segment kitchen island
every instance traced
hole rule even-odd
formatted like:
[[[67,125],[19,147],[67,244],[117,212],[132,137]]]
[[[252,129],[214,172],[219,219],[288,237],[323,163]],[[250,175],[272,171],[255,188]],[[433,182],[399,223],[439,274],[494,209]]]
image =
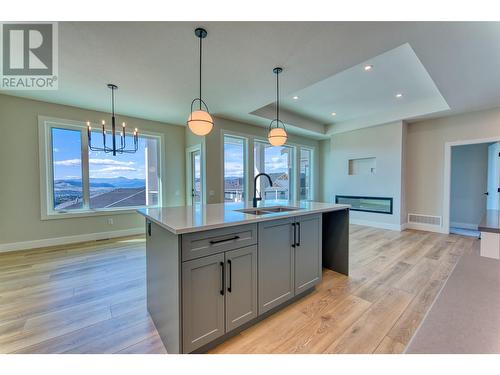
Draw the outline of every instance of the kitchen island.
[[[203,352],[312,291],[321,280],[323,267],[348,275],[348,241],[349,205],[314,202],[262,201],[257,208],[251,207],[251,203],[229,203],[175,207],[149,208],[138,210],[146,219],[147,303],[151,317],[166,348],[169,353],[182,353]]]

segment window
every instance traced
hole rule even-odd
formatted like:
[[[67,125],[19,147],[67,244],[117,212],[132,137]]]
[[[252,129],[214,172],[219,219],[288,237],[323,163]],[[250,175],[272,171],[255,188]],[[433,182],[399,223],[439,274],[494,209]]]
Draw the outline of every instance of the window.
[[[73,130],[56,128],[52,128],[51,133],[52,145],[51,150],[53,163],[52,167],[53,171],[53,210],[66,210],[79,209],[83,208],[82,164],[81,155],[81,133],[77,130]]]
[[[86,126],[78,123],[45,120],[40,122],[41,140],[44,152],[41,156],[42,177],[46,198],[42,197],[42,210],[47,216],[68,213],[85,213],[103,210],[114,210],[142,206],[156,206],[160,204],[159,147],[160,137],[151,135],[140,135],[137,153],[111,155],[100,151],[89,151]],[[92,138],[97,147],[102,147],[102,134],[96,131]],[[132,135],[126,135],[126,144],[133,144]]]
[[[202,170],[201,163],[201,147],[195,146],[194,148],[188,151],[188,162],[190,165],[188,166],[189,170],[188,171],[190,178],[188,183],[191,190],[191,204],[201,203],[203,198],[202,191],[202,187],[203,189],[201,170]]]
[[[299,173],[300,177],[300,191],[299,200],[313,200],[312,187],[312,149],[302,148],[300,150],[300,169]]]
[[[224,135],[224,201],[227,202],[239,202],[245,200],[246,172],[245,174],[246,166],[246,139],[239,137]]]
[[[293,148],[289,146],[281,146],[275,147],[260,141],[255,141],[254,146],[254,166],[255,168],[254,175],[263,172],[269,174],[273,182],[273,186],[269,186],[267,179],[263,178],[259,179],[259,183],[257,187],[257,192],[260,193],[263,199],[279,199],[294,200],[293,189],[293,173],[294,167]]]

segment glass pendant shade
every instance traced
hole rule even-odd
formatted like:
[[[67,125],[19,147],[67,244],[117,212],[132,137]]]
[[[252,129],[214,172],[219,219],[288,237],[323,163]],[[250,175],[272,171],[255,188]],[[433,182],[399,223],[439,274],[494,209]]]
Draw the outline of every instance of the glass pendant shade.
[[[282,128],[277,127],[269,130],[268,135],[268,139],[269,143],[273,146],[281,146],[285,144],[287,140],[287,135],[286,130]]]
[[[196,135],[200,136],[204,136],[208,134],[212,130],[213,126],[213,119],[207,111],[201,110],[194,110],[190,115],[187,122],[189,129]]]

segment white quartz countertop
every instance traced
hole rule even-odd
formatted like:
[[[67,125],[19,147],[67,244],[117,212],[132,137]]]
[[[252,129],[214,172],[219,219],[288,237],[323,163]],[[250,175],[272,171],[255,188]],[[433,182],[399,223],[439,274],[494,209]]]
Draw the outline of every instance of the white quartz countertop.
[[[197,204],[190,206],[167,207],[153,208],[145,208],[136,210],[148,219],[175,234],[180,234],[189,233],[231,226],[274,220],[282,218],[299,216],[308,214],[342,210],[350,208],[350,205],[316,202],[300,201],[302,202],[267,200],[259,202],[258,208],[267,207],[283,206],[298,207],[300,210],[259,215],[247,214],[235,210],[246,208],[252,208],[252,203],[248,202],[209,204],[205,205]]]

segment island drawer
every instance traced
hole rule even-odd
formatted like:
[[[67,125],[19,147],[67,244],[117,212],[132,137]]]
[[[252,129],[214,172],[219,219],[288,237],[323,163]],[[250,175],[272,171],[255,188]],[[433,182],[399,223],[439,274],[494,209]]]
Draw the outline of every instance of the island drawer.
[[[183,234],[181,239],[182,247],[182,261],[190,260],[218,253],[253,245],[257,243],[257,224],[248,224],[244,225],[228,227],[187,234]]]

